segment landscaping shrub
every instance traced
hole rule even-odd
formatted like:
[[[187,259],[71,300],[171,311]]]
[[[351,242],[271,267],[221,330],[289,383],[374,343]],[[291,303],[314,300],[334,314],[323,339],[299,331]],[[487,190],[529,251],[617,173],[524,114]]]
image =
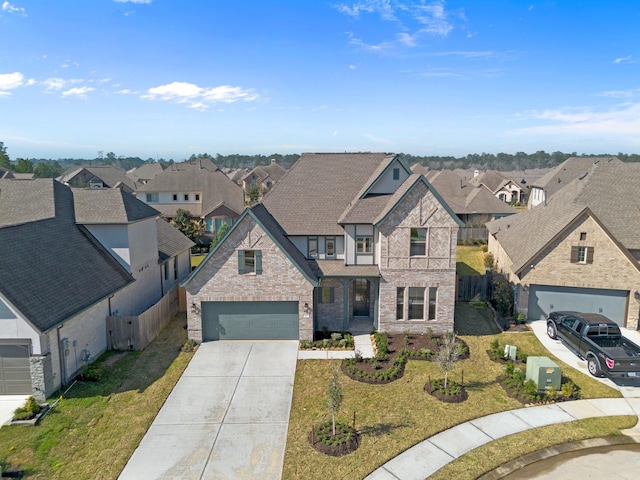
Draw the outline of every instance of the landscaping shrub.
[[[29,396],[25,403],[25,405],[16,409],[14,412],[13,419],[16,420],[28,420],[33,418],[41,411],[41,407],[36,401],[33,396]]]
[[[100,381],[106,372],[105,367],[101,364],[95,363],[87,365],[82,369],[80,373],[77,377],[78,380],[86,382],[96,382]]]

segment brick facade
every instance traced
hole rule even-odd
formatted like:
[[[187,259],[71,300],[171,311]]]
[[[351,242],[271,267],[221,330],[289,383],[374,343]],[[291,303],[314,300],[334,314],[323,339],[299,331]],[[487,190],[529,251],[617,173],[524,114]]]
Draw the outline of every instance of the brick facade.
[[[245,215],[232,231],[225,241],[203,265],[196,275],[192,277],[186,287],[188,331],[189,338],[198,342],[202,342],[202,327],[201,308],[194,312],[190,307],[193,302],[197,305],[209,301],[297,301],[299,306],[299,329],[300,339],[313,340],[313,311],[306,317],[304,313],[305,303],[313,310],[313,286],[250,215]],[[237,250],[251,250],[260,250],[262,254],[262,274],[238,274]]]
[[[379,294],[379,330],[395,333],[407,331],[424,334],[429,328],[435,333],[442,333],[453,329],[455,302],[455,263],[458,225],[426,185],[419,183],[404,200],[384,221],[379,227],[381,256],[379,265],[382,276]],[[406,311],[409,302],[405,301],[405,314],[402,320],[396,318],[397,287],[420,287],[425,289],[425,303],[428,302],[427,292],[429,287],[437,287],[436,317],[432,320],[407,320]],[[410,229],[416,227],[427,228],[426,256],[410,257]]]
[[[511,260],[499,243],[490,235],[489,240],[489,250],[494,254],[497,270],[506,274],[511,282],[521,286],[518,305],[519,310],[525,312],[528,305],[528,287],[535,284],[558,286],[568,286],[580,288],[590,288],[624,290],[631,292],[627,304],[626,328],[637,329],[640,304],[634,300],[633,292],[640,291],[640,273],[634,261],[628,258],[625,252],[591,216],[585,213],[566,231],[538,254],[532,262],[533,268],[528,266],[522,270],[520,278],[511,270]],[[589,264],[571,263],[570,256],[572,246],[594,247],[593,263]],[[585,240],[580,240],[581,233],[586,234]]]

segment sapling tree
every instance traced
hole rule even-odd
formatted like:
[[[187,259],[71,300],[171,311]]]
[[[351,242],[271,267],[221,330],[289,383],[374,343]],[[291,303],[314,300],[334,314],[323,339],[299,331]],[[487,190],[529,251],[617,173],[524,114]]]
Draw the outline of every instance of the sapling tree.
[[[460,351],[456,343],[456,336],[455,332],[451,331],[446,333],[441,342],[439,350],[435,358],[435,361],[441,370],[445,372],[444,385],[445,390],[447,389],[448,381],[448,374],[453,368],[455,363],[460,356]]]
[[[336,424],[335,420],[336,414],[340,407],[343,399],[343,394],[341,385],[339,379],[339,373],[338,364],[334,362],[333,375],[328,387],[327,396],[327,405],[331,412],[332,418],[332,430],[334,437],[336,433]]]

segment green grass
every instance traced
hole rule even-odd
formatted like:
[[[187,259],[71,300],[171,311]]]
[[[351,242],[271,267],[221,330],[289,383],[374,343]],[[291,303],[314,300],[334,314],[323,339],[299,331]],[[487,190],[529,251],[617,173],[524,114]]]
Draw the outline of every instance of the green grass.
[[[153,342],[143,352],[126,352],[111,366],[107,367],[107,373],[101,381],[93,383],[77,382],[52,411],[36,427],[8,426],[0,428],[0,462],[14,472],[22,471],[26,479],[116,479],[142,438],[185,368],[193,354],[180,352],[180,346],[186,341],[185,318],[184,314],[178,318],[174,318]],[[115,353],[108,352],[98,361],[102,361]]]
[[[484,253],[482,250],[482,246],[464,246],[458,245],[456,248],[456,273],[459,275],[481,275],[485,273],[484,257]]]
[[[386,462],[417,443],[437,433],[460,423],[493,413],[523,407],[520,403],[510,398],[496,382],[496,378],[502,371],[502,366],[489,360],[486,351],[494,337],[504,343],[514,344],[530,355],[550,355],[531,332],[480,336],[461,336],[468,344],[471,354],[469,359],[458,362],[449,377],[459,382],[464,373],[464,383],[469,395],[468,401],[458,404],[446,404],[425,393],[422,389],[429,379],[443,376],[434,362],[409,360],[404,377],[397,381],[383,385],[372,385],[361,383],[340,375],[344,396],[339,419],[352,423],[355,414],[355,424],[362,434],[362,442],[357,451],[342,457],[330,457],[316,451],[310,446],[307,437],[313,426],[330,418],[326,403],[326,393],[332,370],[331,362],[319,360],[298,360],[288,435],[283,478],[287,479],[362,478]],[[581,387],[582,398],[620,397],[620,393],[554,359],[563,370],[563,375]],[[501,456],[499,449],[492,459],[500,464],[510,459],[508,452]],[[586,434],[593,436],[609,435],[612,429],[597,429]],[[634,423],[624,420],[623,429]],[[549,437],[549,442],[554,442],[556,437]],[[453,474],[447,478],[458,478]]]
[[[492,311],[488,308],[484,302],[456,302],[455,306],[454,329],[458,335],[494,335],[502,331],[494,321]]]
[[[191,258],[191,265],[192,269],[193,269],[199,266],[199,264],[203,261],[206,256],[206,254],[193,255],[192,253]]]

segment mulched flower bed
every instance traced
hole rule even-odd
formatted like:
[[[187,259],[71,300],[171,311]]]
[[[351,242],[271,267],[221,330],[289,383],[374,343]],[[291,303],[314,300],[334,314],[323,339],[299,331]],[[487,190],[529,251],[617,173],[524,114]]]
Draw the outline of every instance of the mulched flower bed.
[[[393,334],[386,336],[388,340],[388,353],[381,358],[365,359],[346,359],[342,361],[341,369],[348,377],[361,382],[371,384],[385,384],[397,380],[403,376],[407,359],[418,360],[434,360],[440,347],[440,337],[425,334],[421,335],[415,334]],[[461,339],[457,338],[456,342],[460,347],[462,353],[459,358],[461,360],[469,357],[470,353],[467,344]]]
[[[333,435],[332,422],[328,421],[318,426],[309,433],[308,439],[312,447],[318,451],[327,455],[334,456],[341,456],[346,455],[356,450],[360,444],[360,434],[350,426],[344,423],[336,422],[336,436]]]
[[[538,394],[539,398],[532,398],[532,396],[525,393],[523,386],[515,386],[510,383],[508,374],[503,374],[497,377],[496,381],[503,389],[508,396],[518,401],[524,405],[533,404],[545,404],[576,400],[580,399],[579,389],[576,389],[572,395],[568,396],[563,395],[561,391],[557,391],[555,396],[553,399],[549,398],[543,393]]]
[[[448,380],[446,391],[443,387],[444,383],[444,379],[439,379],[426,383],[423,390],[441,401],[448,403],[461,403],[468,399],[468,394],[464,386],[450,379]]]

